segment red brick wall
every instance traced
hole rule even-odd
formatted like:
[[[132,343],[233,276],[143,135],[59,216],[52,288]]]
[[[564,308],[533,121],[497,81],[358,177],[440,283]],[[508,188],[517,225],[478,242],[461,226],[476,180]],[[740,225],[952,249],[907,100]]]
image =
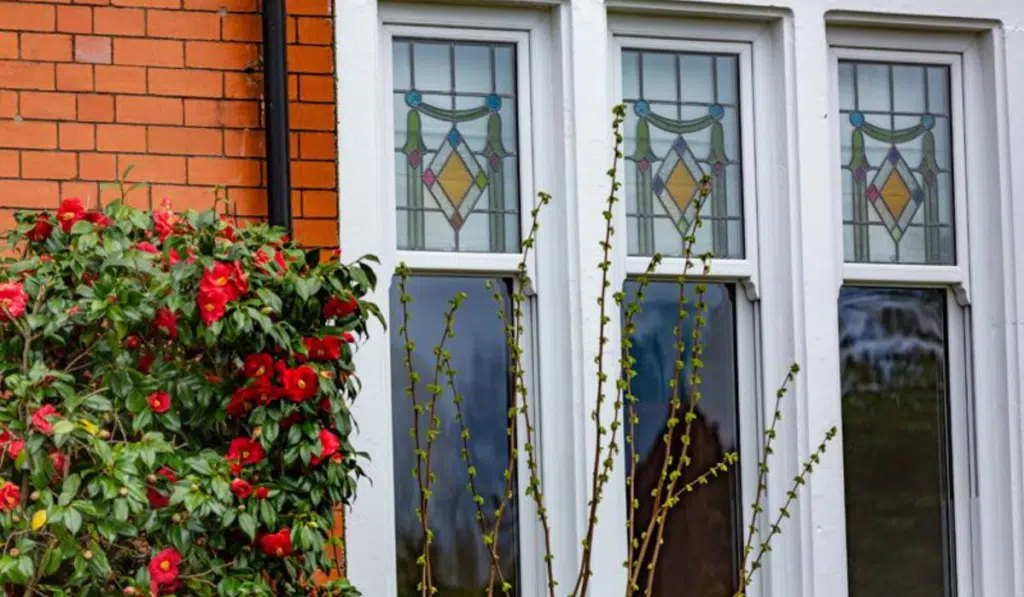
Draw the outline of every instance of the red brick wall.
[[[261,24],[259,0],[0,0],[0,226],[11,225],[13,209],[53,209],[61,197],[78,196],[93,203],[112,197],[113,190],[101,189],[99,183],[113,180],[129,166],[134,166],[127,180],[149,182],[151,187],[136,191],[131,201],[145,207],[170,197],[175,209],[204,208],[212,203],[212,186],[225,185],[234,213],[242,219],[266,217],[266,201],[262,109]],[[310,246],[330,247],[337,245],[336,131],[332,0],[288,0],[288,50],[293,200],[296,238]]]

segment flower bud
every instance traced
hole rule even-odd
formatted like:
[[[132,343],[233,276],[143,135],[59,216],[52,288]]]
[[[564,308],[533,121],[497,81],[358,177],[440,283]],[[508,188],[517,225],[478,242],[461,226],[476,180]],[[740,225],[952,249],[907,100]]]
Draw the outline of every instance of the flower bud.
[[[318,529],[319,527],[318,523],[315,521],[310,521],[307,526],[310,528],[314,529]]]
[[[108,439],[112,436],[111,435],[109,431],[104,429],[99,432],[98,435],[101,439]]]
[[[246,506],[243,504],[241,504],[237,506],[237,510],[241,512],[243,512],[246,510]]]
[[[128,586],[130,587],[126,587],[123,591],[123,594],[127,596],[133,596],[138,594],[138,592],[134,587]]]
[[[11,548],[8,553],[12,557],[17,557],[20,555],[20,551],[16,548]]]
[[[154,474],[149,474],[147,477],[147,481],[152,484],[157,482],[157,476]]]
[[[91,550],[87,550],[82,554],[83,558],[87,560],[91,560],[93,557],[93,553]]]
[[[29,497],[30,501],[34,502],[39,500],[41,493],[37,490],[31,493]]]
[[[121,487],[119,491],[119,495],[123,496],[127,496],[129,493],[129,491],[127,487]]]
[[[182,517],[181,515],[176,513],[172,517],[172,522],[176,523],[180,523],[182,521]]]

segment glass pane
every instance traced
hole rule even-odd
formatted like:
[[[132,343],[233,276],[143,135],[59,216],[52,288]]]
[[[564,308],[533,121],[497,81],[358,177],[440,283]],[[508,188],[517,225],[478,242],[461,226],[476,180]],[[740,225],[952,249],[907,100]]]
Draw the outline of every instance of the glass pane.
[[[952,175],[950,159],[952,133],[949,126],[949,68],[945,66],[854,62],[844,61],[839,64],[840,132],[843,176],[851,181],[842,195],[844,216],[845,259],[849,262],[921,264],[954,264],[953,235],[944,230],[953,220],[952,186],[942,182]]]
[[[887,594],[908,597],[941,597],[954,595],[952,525],[953,500],[950,463],[945,294],[944,290],[843,287],[839,302],[843,437],[850,597],[876,597]]]
[[[658,567],[649,594],[653,597],[732,597],[738,570],[741,526],[739,470],[735,468],[682,498],[667,516]],[[678,324],[679,285],[662,281],[648,286],[640,313],[636,315],[631,355],[637,360],[631,388],[636,400],[624,420],[629,421],[631,413],[639,419],[632,437],[637,457],[633,495],[640,503],[635,514],[634,535],[637,539],[650,522],[653,503],[651,492],[657,483],[666,454],[663,440],[673,397],[669,385],[678,358],[689,364],[692,353],[691,334],[697,296],[694,285],[687,288],[689,317],[683,321],[682,334],[686,347],[683,355],[675,355],[673,328]],[[689,482],[722,459],[727,452],[738,451],[739,425],[737,410],[735,316],[732,286],[710,283],[704,298],[708,308],[703,333],[702,399],[694,412],[698,415],[691,429],[690,465],[684,471],[680,482]],[[684,370],[678,378],[681,405],[688,405],[690,370]],[[678,462],[681,455],[681,425],[672,443],[672,457]],[[627,300],[635,297],[639,283],[627,280],[624,287]],[[627,475],[633,474],[632,452],[627,443]],[[647,573],[641,575],[639,595],[646,594]]]
[[[395,190],[399,197],[396,203],[404,208],[395,216],[404,221],[398,243],[400,249],[503,253],[519,251],[520,236],[508,234],[507,217],[518,218],[519,171],[508,167],[518,153],[515,93],[515,45],[414,39],[395,39],[393,44],[395,79],[395,120],[397,164]]]
[[[631,181],[625,187],[628,216],[637,220],[628,244],[630,255],[653,255],[656,251],[668,256],[682,256],[685,250],[684,239],[699,214],[704,221],[703,229],[696,231],[695,255],[710,251],[719,258],[739,258],[743,256],[742,236],[734,239],[731,230],[742,230],[742,225],[732,226],[731,222],[742,221],[740,118],[737,93],[739,76],[738,58],[733,55],[700,54],[630,49],[622,53],[622,93],[629,110],[624,132],[627,178]],[[701,205],[699,191],[704,176],[711,178],[711,195]]]
[[[493,529],[495,512],[505,493],[504,471],[509,457],[506,413],[511,403],[508,353],[503,329],[496,317],[496,305],[482,278],[417,276],[408,280],[407,292],[411,297],[408,336],[416,343],[411,362],[420,377],[415,400],[426,409],[430,399],[426,386],[433,379],[435,358],[433,350],[441,338],[449,300],[460,291],[468,294],[457,314],[454,326],[455,335],[445,345],[452,355],[452,367],[457,370],[456,389],[464,398],[460,406],[470,435],[469,454],[476,471],[476,490],[483,499],[483,510],[488,529]],[[474,501],[467,487],[469,476],[461,454],[462,444],[452,392],[446,390],[437,398],[436,409],[440,432],[432,447],[431,464],[436,478],[432,486],[428,512],[433,535],[431,556],[434,583],[441,595],[481,597],[488,595],[487,589],[490,560],[479,530]],[[416,514],[419,502],[419,484],[410,473],[416,469],[415,442],[410,433],[414,426],[414,414],[405,359],[405,343],[400,331],[403,319],[398,280],[393,281],[390,296],[394,468],[398,597],[419,597],[420,568],[415,562],[422,552],[422,529]],[[504,511],[499,532],[498,551],[505,579],[517,586],[518,553],[517,502],[514,497]],[[506,313],[510,308],[508,285],[499,280],[494,285],[504,293]],[[421,438],[426,434],[427,421],[421,416]],[[519,495],[513,485],[512,496]]]

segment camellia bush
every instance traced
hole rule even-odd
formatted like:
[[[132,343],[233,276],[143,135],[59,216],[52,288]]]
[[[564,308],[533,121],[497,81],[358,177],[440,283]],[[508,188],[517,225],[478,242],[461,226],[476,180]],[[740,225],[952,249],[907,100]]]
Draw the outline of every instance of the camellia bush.
[[[56,213],[23,213],[6,235],[7,257],[0,261],[0,587],[6,596],[103,597],[114,595],[359,595],[343,578],[316,585],[321,573],[340,572],[341,539],[331,535],[335,509],[352,500],[362,456],[348,443],[353,424],[348,407],[359,388],[351,361],[356,342],[365,337],[368,317],[380,317],[375,305],[361,300],[377,282],[367,258],[349,264],[298,249],[281,231],[261,224],[237,228],[211,211],[177,216],[167,206],[150,214],[117,201],[100,211],[87,211],[79,199],[65,199]]]

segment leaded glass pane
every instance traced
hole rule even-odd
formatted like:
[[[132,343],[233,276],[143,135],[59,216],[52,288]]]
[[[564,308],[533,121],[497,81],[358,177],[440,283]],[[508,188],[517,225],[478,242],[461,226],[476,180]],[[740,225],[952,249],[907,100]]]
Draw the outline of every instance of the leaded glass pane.
[[[406,291],[410,295],[408,333],[415,345],[410,362],[420,378],[415,399],[425,412],[420,418],[421,446],[425,449],[430,395],[427,386],[433,379],[436,358],[433,351],[443,335],[445,314],[451,298],[459,292],[468,293],[454,320],[454,336],[444,343],[457,373],[455,387],[461,396],[462,417],[470,434],[469,455],[476,472],[474,480],[489,533],[493,530],[496,512],[506,492],[504,473],[509,459],[507,411],[511,404],[511,374],[504,329],[496,317],[496,304],[483,279],[475,277],[417,276],[409,278]],[[435,479],[431,488],[428,519],[433,536],[431,554],[434,585],[442,596],[487,597],[490,559],[479,529],[475,501],[467,488],[470,478],[462,453],[461,431],[452,392],[447,388],[437,399],[436,410],[439,432],[431,450],[431,466]],[[415,562],[422,552],[423,535],[417,513],[419,506],[419,485],[412,473],[416,468],[413,398],[408,394],[409,380],[402,327],[404,321],[398,281],[393,281],[390,296],[393,444],[398,597],[419,597],[420,566]],[[518,596],[518,496],[512,472],[511,502],[504,509],[498,535],[498,552],[504,578],[513,585],[512,597]],[[510,318],[510,282],[496,279],[494,286],[504,297],[503,307]],[[503,594],[498,583],[493,594]]]
[[[843,178],[842,195],[846,261],[851,262],[949,265],[955,263],[951,175],[951,133],[949,103],[949,70],[948,66],[841,61],[839,65],[840,127]]]
[[[877,597],[883,595],[910,597],[953,597],[955,593],[953,534],[953,497],[951,474],[945,290],[843,287],[839,300],[839,310],[845,498],[850,597]]]
[[[651,492],[657,485],[666,456],[665,436],[673,394],[669,382],[674,376],[677,359],[689,364],[693,355],[692,334],[698,296],[694,285],[686,287],[688,317],[682,321],[683,354],[676,354],[673,330],[679,323],[679,286],[669,281],[649,284],[640,312],[633,318],[637,328],[631,338],[631,356],[636,359],[631,388],[637,402],[627,406],[626,422],[634,415],[639,418],[630,440],[638,460],[627,457],[626,475],[635,470],[635,486],[631,493],[627,481],[627,494],[638,500],[639,508],[632,512],[635,520],[633,538],[641,542],[655,505]],[[735,468],[690,493],[683,493],[678,504],[668,511],[656,572],[648,590],[646,567],[637,594],[655,597],[733,597],[739,562],[741,512],[739,467]],[[702,399],[696,409],[688,455],[692,462],[683,472],[679,483],[690,482],[724,457],[725,453],[739,451],[739,425],[736,377],[735,310],[732,286],[709,283],[704,299],[708,306],[702,333]],[[681,406],[689,405],[691,368],[683,370],[678,378]],[[671,459],[680,463],[682,446],[680,424],[671,443]],[[625,294],[632,301],[638,289],[638,282],[626,281]],[[645,557],[636,560],[650,563],[650,550]]]
[[[393,46],[397,215],[398,249],[503,253],[519,251],[519,182],[516,129],[515,46],[506,44],[410,39],[395,39]]]
[[[630,236],[628,245],[630,255],[651,255],[658,251],[667,256],[683,256],[685,247],[684,237],[691,232],[697,237],[693,250],[696,255],[709,251],[718,258],[738,258],[743,257],[740,128],[738,86],[739,81],[738,60],[735,55],[706,54],[643,50],[625,50],[622,54],[622,94],[629,111],[625,125],[625,192]],[[710,194],[701,206],[699,199],[701,182],[706,175],[712,180]],[[703,229],[693,230],[699,207],[704,224]]]

